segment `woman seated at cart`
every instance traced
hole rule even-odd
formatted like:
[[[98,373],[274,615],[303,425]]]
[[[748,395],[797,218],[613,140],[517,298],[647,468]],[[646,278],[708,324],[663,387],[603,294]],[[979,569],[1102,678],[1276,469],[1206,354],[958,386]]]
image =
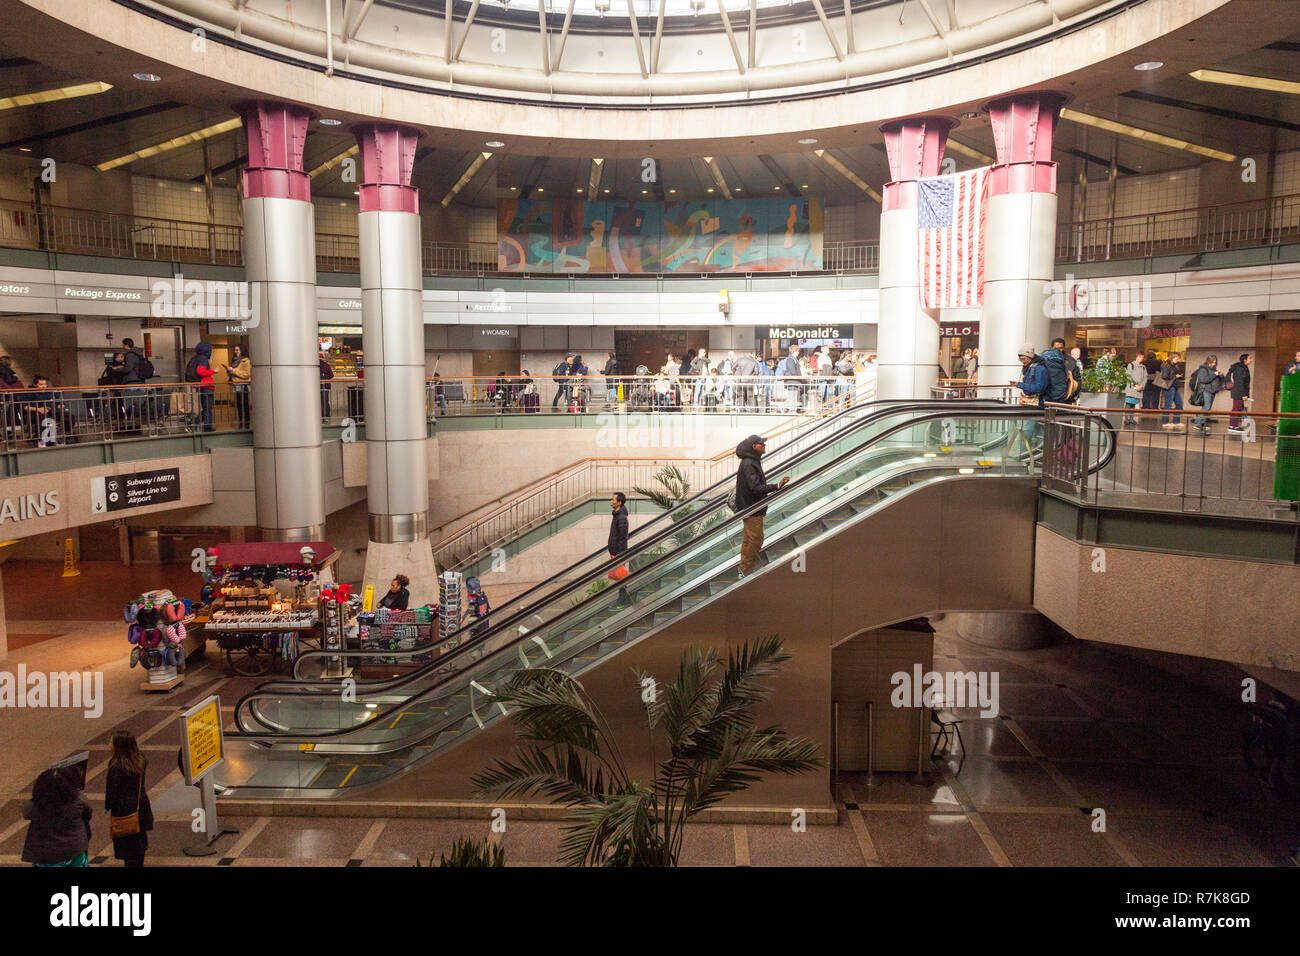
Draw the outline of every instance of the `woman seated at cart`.
[[[408,586],[410,582],[408,577],[402,574],[397,574],[390,584],[390,589],[379,602],[379,606],[391,610],[407,610],[409,599]]]

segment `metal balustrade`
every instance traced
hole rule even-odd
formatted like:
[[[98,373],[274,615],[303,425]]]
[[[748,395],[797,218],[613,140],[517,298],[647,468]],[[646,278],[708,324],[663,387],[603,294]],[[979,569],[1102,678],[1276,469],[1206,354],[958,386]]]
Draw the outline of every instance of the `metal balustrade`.
[[[1059,263],[1089,262],[1225,250],[1300,241],[1300,194],[1251,201],[1058,224],[1054,252]],[[44,251],[175,262],[193,262],[242,266],[242,226],[175,220],[4,200],[0,202],[0,246],[36,249]],[[507,275],[525,278],[525,273],[499,272],[495,242],[428,240],[422,243],[422,268],[425,275]],[[877,239],[824,240],[821,272],[844,274],[871,274],[879,271],[880,251]],[[351,234],[316,233],[316,265],[321,272],[358,273],[360,253],[358,236]]]
[[[1300,438],[1282,438],[1291,445],[1280,450],[1277,423],[1283,419],[1300,419],[1300,415],[1270,413],[1137,410],[1091,410],[1048,404],[1042,432],[1042,485],[1086,504],[1293,521],[1298,518],[1295,502],[1274,498],[1274,467],[1278,454],[1300,455]],[[1084,467],[1104,430],[1114,430],[1116,453],[1105,467],[1090,471]],[[1208,429],[1197,429],[1193,423],[1199,416],[1209,419]],[[1240,421],[1240,430],[1228,431],[1232,421]],[[1173,419],[1165,426],[1157,416]]]

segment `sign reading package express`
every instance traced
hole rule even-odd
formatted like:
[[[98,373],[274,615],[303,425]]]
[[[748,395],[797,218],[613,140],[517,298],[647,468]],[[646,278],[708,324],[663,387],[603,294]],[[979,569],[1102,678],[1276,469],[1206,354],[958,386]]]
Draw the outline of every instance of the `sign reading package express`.
[[[179,468],[166,469],[91,478],[91,497],[92,511],[97,514],[181,500],[181,493]]]
[[[219,695],[211,695],[180,716],[180,731],[182,743],[182,761],[187,784],[194,784],[224,760],[224,746]]]

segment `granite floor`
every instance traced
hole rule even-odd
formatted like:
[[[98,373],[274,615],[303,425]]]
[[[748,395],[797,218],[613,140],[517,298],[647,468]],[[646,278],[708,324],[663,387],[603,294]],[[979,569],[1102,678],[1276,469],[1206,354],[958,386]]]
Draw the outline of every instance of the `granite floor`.
[[[1282,803],[1247,770],[1240,755],[1245,715],[1227,696],[1107,647],[1072,641],[1030,652],[993,651],[960,638],[947,618],[937,622],[935,667],[939,670],[996,670],[1001,676],[1000,714],[982,719],[976,710],[959,711],[966,754],[941,755],[924,774],[843,773],[837,782],[838,824],[795,828],[771,823],[699,823],[687,828],[682,864],[720,866],[1156,866],[1161,865],[1296,866],[1300,808]],[[556,820],[507,819],[504,833],[492,833],[487,811],[462,810],[461,819],[376,814],[371,817],[280,816],[223,818],[241,832],[220,839],[216,856],[186,857],[182,849],[197,839],[189,824],[197,793],[183,784],[176,766],[176,715],[189,704],[213,691],[221,695],[226,710],[259,679],[228,677],[219,657],[191,670],[184,685],[165,697],[138,694],[134,706],[107,715],[87,734],[83,722],[58,728],[63,739],[42,740],[37,749],[58,755],[86,747],[91,751],[87,796],[100,811],[108,735],[116,725],[133,729],[150,761],[149,786],[157,820],[148,860],[154,865],[408,866],[434,859],[458,837],[487,837],[503,845],[508,865],[553,865],[564,823]],[[0,865],[18,865],[25,828],[14,786],[0,804]],[[106,816],[99,811],[91,849],[95,865],[120,865],[112,859]],[[0,753],[8,764],[32,743],[8,732],[0,736]]]

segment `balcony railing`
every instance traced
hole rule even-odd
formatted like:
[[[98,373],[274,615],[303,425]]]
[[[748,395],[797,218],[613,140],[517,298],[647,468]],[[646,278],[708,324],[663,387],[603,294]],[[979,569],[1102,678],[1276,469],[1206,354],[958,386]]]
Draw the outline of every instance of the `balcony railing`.
[[[1300,194],[1251,201],[1061,224],[1057,228],[1055,254],[1059,263],[1089,262],[1218,251],[1300,241]],[[0,246],[55,252],[184,263],[188,262],[242,266],[242,227],[0,200]],[[422,267],[425,275],[473,275],[497,273],[497,251],[495,242],[429,240],[422,243]],[[824,241],[821,272],[848,274],[869,274],[879,272],[879,240],[873,239]],[[315,235],[317,267],[322,272],[358,273],[361,252],[357,235],[319,233]],[[518,278],[523,273],[501,273]]]

